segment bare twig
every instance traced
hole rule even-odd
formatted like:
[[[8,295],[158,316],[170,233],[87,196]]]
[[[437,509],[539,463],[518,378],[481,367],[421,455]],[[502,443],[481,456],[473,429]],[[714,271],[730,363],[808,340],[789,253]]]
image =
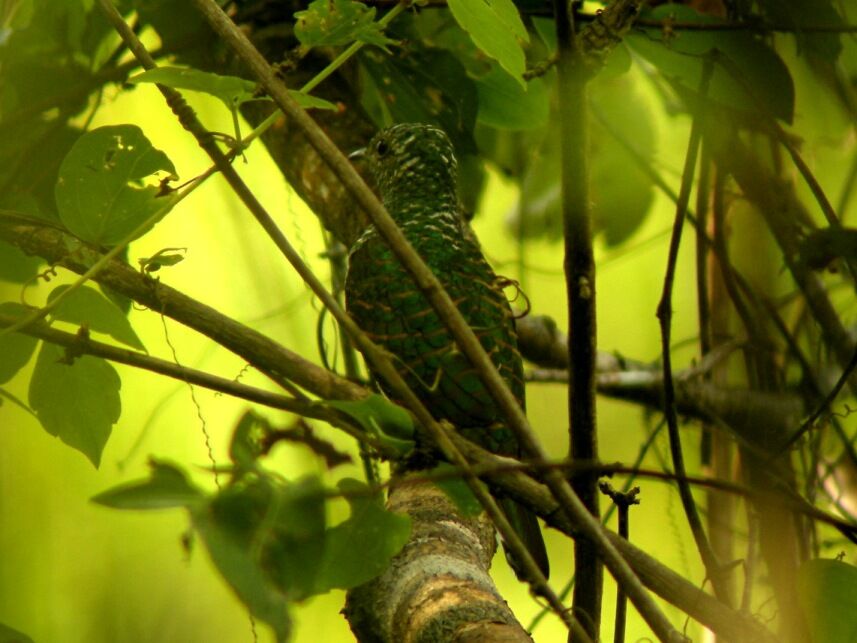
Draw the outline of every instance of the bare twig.
[[[635,487],[627,492],[620,492],[616,490],[607,482],[600,482],[599,487],[601,492],[611,498],[618,509],[618,533],[620,538],[629,540],[629,520],[630,506],[641,503],[638,497],[641,488]],[[627,600],[621,588],[617,588],[615,621],[614,630],[614,643],[624,643],[626,622]]]
[[[671,345],[672,292],[679,248],[691,190],[705,115],[704,106],[714,66],[714,60],[706,59],[699,87],[700,109],[692,125],[672,234],[662,297],[657,308],[657,316],[661,324],[662,353],[664,377],[664,401],[673,467],[679,477],[678,488],[684,510],[708,575],[714,585],[717,595],[726,599],[718,562],[706,535],[689,486],[681,480],[686,474],[674,398],[670,349]]]

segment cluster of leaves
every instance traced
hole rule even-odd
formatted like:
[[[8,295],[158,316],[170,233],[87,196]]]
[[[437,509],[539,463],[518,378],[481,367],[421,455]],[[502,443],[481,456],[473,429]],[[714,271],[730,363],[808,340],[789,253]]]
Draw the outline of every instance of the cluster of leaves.
[[[262,467],[257,458],[263,453],[269,424],[250,411],[238,422],[229,451],[232,460],[228,482],[214,494],[208,494],[192,483],[180,466],[152,459],[149,478],[127,483],[99,494],[92,500],[107,507],[129,510],[179,508],[187,510],[194,534],[203,542],[216,568],[256,618],[270,625],[280,640],[287,640],[291,627],[288,605],[335,588],[350,589],[379,575],[405,544],[410,534],[410,518],[385,511],[382,495],[354,479],[341,479],[334,494],[325,489],[315,475],[288,482]],[[327,499],[332,495],[345,496],[350,506],[350,517],[336,525],[327,524]]]

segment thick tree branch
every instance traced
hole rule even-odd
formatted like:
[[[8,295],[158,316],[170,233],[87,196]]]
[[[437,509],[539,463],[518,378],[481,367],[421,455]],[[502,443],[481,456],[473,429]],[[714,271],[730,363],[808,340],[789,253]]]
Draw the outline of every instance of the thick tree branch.
[[[487,642],[495,641],[524,642],[532,640],[516,620],[488,573],[496,545],[493,527],[483,514],[470,518],[462,517],[447,495],[438,487],[430,483],[416,484],[396,484],[391,493],[386,507],[392,511],[409,515],[412,520],[412,532],[408,543],[382,575],[349,593],[344,613],[359,641],[451,641]]]

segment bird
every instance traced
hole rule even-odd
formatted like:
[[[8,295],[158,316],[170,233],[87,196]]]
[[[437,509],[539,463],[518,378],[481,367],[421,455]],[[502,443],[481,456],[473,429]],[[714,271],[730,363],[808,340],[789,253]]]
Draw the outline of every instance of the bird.
[[[400,123],[379,131],[364,149],[355,154],[364,160],[384,206],[415,250],[440,281],[523,409],[526,405],[522,358],[518,349],[514,317],[503,287],[509,280],[497,276],[485,258],[464,217],[457,190],[457,163],[452,143],[444,130],[429,123]],[[395,368],[436,420],[447,420],[462,435],[496,454],[517,457],[522,453],[514,433],[505,425],[503,414],[467,357],[463,354],[424,294],[420,291],[371,223],[350,248],[345,288],[346,309],[368,337],[392,355]],[[536,516],[528,508],[507,497],[498,499],[507,517],[546,577],[549,572],[548,556]],[[522,567],[506,547],[507,559],[520,578]],[[393,402],[396,394],[386,389],[381,378],[375,378]]]

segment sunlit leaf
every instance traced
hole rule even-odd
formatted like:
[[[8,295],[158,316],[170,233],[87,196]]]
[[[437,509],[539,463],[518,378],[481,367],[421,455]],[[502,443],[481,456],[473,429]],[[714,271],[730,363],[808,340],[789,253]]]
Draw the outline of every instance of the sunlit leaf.
[[[529,37],[516,8],[512,0],[449,0],[448,6],[459,25],[469,34],[475,43],[484,53],[498,61],[503,68],[522,86],[526,86],[523,76],[526,67],[525,54],[520,42],[529,42]]]
[[[391,560],[406,544],[411,532],[411,521],[408,516],[393,513],[385,510],[381,494],[367,495],[368,489],[364,484],[352,479],[344,479],[339,482],[339,488],[346,496],[351,508],[351,515],[345,522],[327,531],[324,558],[319,575],[319,591],[335,588],[347,589],[366,582],[382,573],[389,565]]]
[[[205,499],[203,493],[188,480],[187,476],[181,468],[167,461],[150,460],[151,474],[148,479],[125,483],[102,492],[92,498],[92,502],[113,508],[131,510],[146,510],[197,506]]]
[[[155,178],[160,171],[175,178],[175,167],[164,153],[154,148],[138,127],[131,125],[99,127],[80,137],[62,163],[55,191],[57,205],[62,222],[75,234],[86,241],[103,245],[112,245],[123,239],[150,217],[171,204],[172,197],[159,195],[159,187],[145,184],[145,180]]]
[[[857,594],[857,568],[841,561],[816,559],[805,562],[799,570],[798,583],[798,595],[810,632],[813,643],[838,643],[857,640],[857,612],[854,608],[854,598]]]
[[[355,41],[359,41],[386,49],[387,45],[396,42],[385,36],[380,25],[374,21],[376,9],[354,0],[313,0],[307,10],[295,12],[295,35],[304,47],[333,46],[348,45]]]
[[[81,286],[73,291],[61,301],[58,307],[52,311],[52,315],[55,319],[85,326],[93,331],[107,334],[118,341],[143,351],[144,346],[134,330],[125,314],[112,302],[93,288],[86,286]],[[48,296],[48,302],[52,301],[61,294],[69,289],[69,285],[61,285],[54,289]]]
[[[173,88],[201,92],[214,96],[222,101],[228,109],[232,109],[246,102],[258,100],[271,100],[266,94],[257,94],[258,84],[240,77],[218,74],[194,69],[163,66],[143,72],[129,79],[130,83],[159,83]],[[316,108],[335,110],[336,106],[328,101],[302,93],[296,90],[289,90],[289,95],[305,109]]]
[[[120,393],[121,381],[113,366],[103,359],[90,356],[82,356],[75,358],[72,364],[68,365],[63,348],[44,342],[38,355],[29,390],[29,403],[45,430],[81,452],[98,468],[102,452],[121,411]]]
[[[36,347],[37,339],[19,332],[0,335],[0,384],[7,382],[22,368],[28,363]],[[0,314],[16,319],[25,316],[31,310],[21,304],[13,302],[2,302],[0,306]]]

